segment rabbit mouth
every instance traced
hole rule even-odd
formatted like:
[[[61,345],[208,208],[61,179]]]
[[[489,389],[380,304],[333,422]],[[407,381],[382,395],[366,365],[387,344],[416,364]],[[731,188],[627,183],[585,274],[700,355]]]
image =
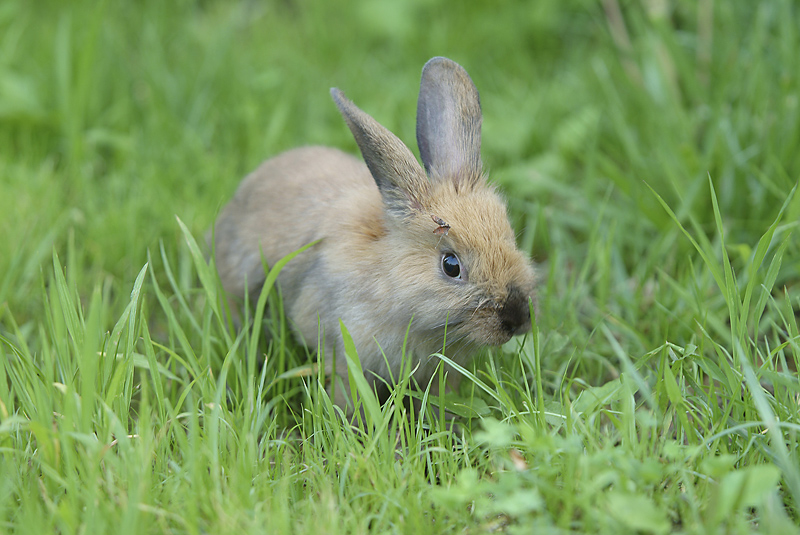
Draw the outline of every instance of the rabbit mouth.
[[[528,293],[515,286],[510,286],[504,299],[498,301],[483,297],[478,299],[469,307],[450,309],[446,312],[446,318],[441,323],[427,327],[428,338],[435,339],[441,342],[444,338],[448,344],[466,341],[473,344],[498,346],[508,342],[513,336],[523,334],[531,330],[531,319]]]
[[[509,341],[513,336],[527,333],[531,328],[531,318],[528,294],[513,286],[509,291],[505,300],[499,304],[490,302],[480,303],[473,310],[468,322],[471,326],[473,340],[474,339],[488,345],[501,345]],[[470,327],[461,325],[465,329],[470,329]]]

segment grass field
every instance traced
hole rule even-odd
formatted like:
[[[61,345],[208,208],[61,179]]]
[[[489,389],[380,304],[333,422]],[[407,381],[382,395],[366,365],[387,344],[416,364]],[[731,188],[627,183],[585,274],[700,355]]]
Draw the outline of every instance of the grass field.
[[[138,1],[3,0],[0,10],[0,530],[4,533],[543,533],[796,533],[800,522],[800,331],[800,195],[800,10],[793,1],[560,0],[451,3],[418,0]],[[423,415],[407,415],[399,397],[365,412],[365,426],[349,426],[329,402],[307,351],[293,339],[274,297],[263,328],[236,331],[221,303],[218,281],[196,246],[243,176],[265,158],[291,147],[321,143],[358,151],[327,90],[334,85],[412,146],[420,67],[435,54],[449,56],[466,67],[481,92],[484,118],[483,158],[492,178],[507,195],[520,246],[538,262],[543,281],[535,332],[478,356],[451,399],[429,399]],[[438,409],[443,403],[463,414],[458,432],[448,432]]]

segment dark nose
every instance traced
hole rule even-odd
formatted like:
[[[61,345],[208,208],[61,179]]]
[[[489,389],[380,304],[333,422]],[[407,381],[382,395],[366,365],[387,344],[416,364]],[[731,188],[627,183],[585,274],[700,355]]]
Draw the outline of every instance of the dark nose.
[[[521,334],[527,332],[531,327],[530,309],[528,303],[529,297],[517,287],[514,286],[509,288],[509,292],[505,302],[498,313],[501,324],[504,330],[511,334]]]

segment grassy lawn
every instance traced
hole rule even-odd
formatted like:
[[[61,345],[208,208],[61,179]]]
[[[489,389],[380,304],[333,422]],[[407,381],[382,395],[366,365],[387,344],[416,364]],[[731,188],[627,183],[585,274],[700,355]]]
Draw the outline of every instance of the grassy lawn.
[[[705,0],[444,2],[415,0],[127,1],[2,0],[0,8],[0,533],[314,533],[796,533],[800,524],[800,331],[800,194],[800,9],[792,1],[734,2]],[[264,159],[294,146],[322,144],[358,151],[327,90],[334,85],[412,147],[420,67],[436,54],[450,57],[466,67],[480,91],[484,114],[483,158],[492,178],[507,196],[520,247],[537,261],[542,278],[540,309],[533,332],[477,356],[459,390],[446,399],[425,397],[423,414],[409,414],[401,400],[407,377],[382,408],[365,392],[365,422],[351,427],[330,403],[309,352],[292,337],[275,290],[246,330],[233,328],[214,269],[203,260],[203,236],[244,175]],[[444,424],[442,405],[463,415],[454,433]]]

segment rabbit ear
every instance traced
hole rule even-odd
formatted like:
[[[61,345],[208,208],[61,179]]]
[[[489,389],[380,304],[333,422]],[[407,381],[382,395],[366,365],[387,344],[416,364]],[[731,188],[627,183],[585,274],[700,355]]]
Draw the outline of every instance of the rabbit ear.
[[[408,148],[392,133],[356,106],[337,88],[331,88],[331,94],[353,135],[361,151],[365,161],[380,191],[387,208],[393,212],[407,213],[409,209],[420,211],[429,188],[429,183],[424,171]]]
[[[434,57],[423,67],[417,113],[417,140],[422,161],[428,174],[433,178],[443,178],[460,183],[474,183],[482,179],[482,166],[480,155],[482,116],[478,91],[467,73],[460,65],[445,57]]]

